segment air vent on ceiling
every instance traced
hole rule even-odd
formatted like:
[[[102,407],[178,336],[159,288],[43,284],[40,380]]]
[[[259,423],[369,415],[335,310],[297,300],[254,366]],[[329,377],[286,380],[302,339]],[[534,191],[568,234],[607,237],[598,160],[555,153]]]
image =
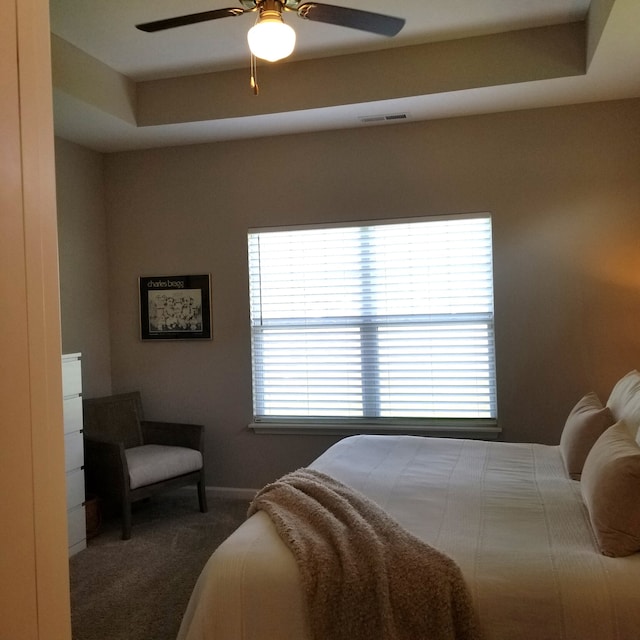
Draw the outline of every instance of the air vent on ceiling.
[[[391,121],[405,120],[409,118],[407,113],[397,113],[395,114],[375,115],[363,116],[359,116],[359,120],[364,123],[369,123]]]

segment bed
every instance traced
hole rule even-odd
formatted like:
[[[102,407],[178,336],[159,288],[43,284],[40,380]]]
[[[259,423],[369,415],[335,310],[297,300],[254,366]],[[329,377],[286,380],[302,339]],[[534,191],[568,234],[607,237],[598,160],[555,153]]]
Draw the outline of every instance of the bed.
[[[592,392],[580,400],[569,415],[558,446],[412,436],[351,436],[340,441],[314,461],[310,468],[326,474],[369,497],[413,535],[451,557],[460,568],[469,589],[485,640],[638,640],[640,634],[640,447],[636,441],[640,419],[640,373],[633,371],[617,382],[605,406]],[[257,511],[212,554],[195,587],[183,619],[178,640],[307,640],[314,636],[309,629],[297,564],[265,512]]]

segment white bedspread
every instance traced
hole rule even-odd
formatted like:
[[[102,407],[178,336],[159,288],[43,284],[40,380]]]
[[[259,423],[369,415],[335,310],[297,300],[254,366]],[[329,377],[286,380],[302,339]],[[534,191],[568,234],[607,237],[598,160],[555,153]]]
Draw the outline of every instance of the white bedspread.
[[[357,436],[341,440],[310,466],[354,487],[382,506],[410,532],[455,559],[467,580],[487,640],[638,640],[640,636],[640,553],[626,558],[608,558],[598,552],[580,495],[579,482],[567,479],[558,448],[552,446],[399,436]],[[308,636],[298,573],[293,558],[264,513],[257,513],[241,526],[212,556],[196,585],[177,640],[306,640]]]

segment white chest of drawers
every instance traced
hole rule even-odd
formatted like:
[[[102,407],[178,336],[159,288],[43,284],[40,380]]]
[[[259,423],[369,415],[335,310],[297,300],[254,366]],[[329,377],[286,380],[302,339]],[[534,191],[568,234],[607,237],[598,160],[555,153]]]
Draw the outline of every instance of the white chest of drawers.
[[[65,462],[67,497],[68,537],[69,555],[76,553],[86,547],[86,528],[85,511],[84,464],[82,402],[81,353],[62,355],[62,372],[63,394],[65,450]]]

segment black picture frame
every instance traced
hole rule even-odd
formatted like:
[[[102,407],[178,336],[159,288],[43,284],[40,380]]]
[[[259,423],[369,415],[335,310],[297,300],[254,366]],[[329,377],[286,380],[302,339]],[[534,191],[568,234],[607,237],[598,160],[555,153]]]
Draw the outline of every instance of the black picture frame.
[[[210,275],[199,275],[157,276],[139,278],[140,334],[142,340],[212,340]]]

